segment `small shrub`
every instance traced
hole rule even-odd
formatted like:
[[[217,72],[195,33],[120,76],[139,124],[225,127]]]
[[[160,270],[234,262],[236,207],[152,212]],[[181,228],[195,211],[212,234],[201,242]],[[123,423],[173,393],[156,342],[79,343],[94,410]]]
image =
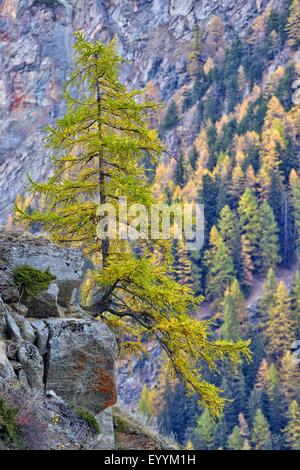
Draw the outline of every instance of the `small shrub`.
[[[16,420],[18,412],[18,408],[11,404],[6,401],[4,397],[0,395],[0,435],[7,443],[12,444],[19,444],[20,438],[19,427]]]
[[[80,408],[76,410],[77,414],[87,423],[90,428],[95,434],[99,434],[101,430],[98,422],[94,415],[88,410],[83,408]]]
[[[49,269],[42,271],[26,264],[16,267],[14,270],[14,279],[16,284],[22,291],[22,292],[26,297],[31,298],[37,295],[41,292],[47,290],[50,284],[55,278],[50,272]]]

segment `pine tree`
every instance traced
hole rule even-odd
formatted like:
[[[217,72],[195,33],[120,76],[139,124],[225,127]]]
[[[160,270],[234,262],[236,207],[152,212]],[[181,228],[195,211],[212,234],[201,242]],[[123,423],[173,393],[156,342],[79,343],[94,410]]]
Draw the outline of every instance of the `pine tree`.
[[[92,304],[83,306],[92,317],[100,316],[121,335],[120,345],[124,352],[137,354],[143,351],[143,340],[146,334],[148,340],[157,340],[179,377],[183,379],[190,391],[197,392],[203,401],[216,415],[221,413],[223,401],[216,387],[207,385],[199,376],[198,366],[200,359],[205,357],[211,367],[224,356],[236,362],[240,353],[249,354],[245,343],[241,342],[236,345],[219,343],[214,346],[206,324],[193,318],[189,313],[200,301],[188,287],[180,285],[168,275],[170,268],[170,258],[167,254],[159,265],[153,263],[153,253],[163,245],[157,240],[139,241],[139,250],[134,250],[130,241],[115,235],[113,221],[119,222],[119,196],[126,197],[128,205],[141,204],[150,212],[154,200],[152,189],[143,167],[145,160],[157,161],[163,149],[156,132],[148,127],[149,110],[155,111],[156,106],[143,100],[138,91],[126,89],[119,79],[122,60],[116,51],[114,40],[107,45],[97,42],[87,42],[79,32],[75,44],[75,69],[72,73],[66,93],[66,112],[53,129],[49,128],[48,143],[54,154],[54,172],[44,184],[31,181],[31,189],[35,195],[46,195],[46,210],[29,213],[17,208],[20,219],[42,224],[55,242],[69,243],[82,248],[96,268],[91,273],[91,291],[98,294],[92,298]],[[116,217],[106,218],[102,214],[108,203],[114,210]]]
[[[259,213],[260,217],[260,234],[258,246],[259,256],[260,271],[265,274],[271,268],[275,268],[280,261],[279,250],[279,243],[277,234],[278,232],[278,228],[271,208],[266,201],[261,204]]]
[[[241,450],[243,449],[244,441],[243,437],[242,437],[238,426],[236,425],[233,430],[228,439],[227,444],[227,449],[232,450]]]
[[[286,28],[291,46],[296,47],[297,47],[300,41],[300,1],[298,0],[292,0],[291,6],[290,9],[290,14],[288,18],[288,24]]]
[[[272,450],[272,443],[271,434],[268,423],[265,417],[260,409],[258,409],[255,415],[253,422],[252,440],[255,450]]]
[[[283,355],[287,351],[291,348],[292,343],[294,340],[294,325],[292,319],[289,296],[285,285],[282,280],[278,285],[275,295],[275,304],[269,311],[269,318],[266,325],[265,334],[267,341],[267,347],[268,357],[276,363]]]
[[[284,432],[287,445],[291,450],[300,450],[300,409],[299,405],[296,400],[295,400],[290,403],[288,416],[289,420]]]

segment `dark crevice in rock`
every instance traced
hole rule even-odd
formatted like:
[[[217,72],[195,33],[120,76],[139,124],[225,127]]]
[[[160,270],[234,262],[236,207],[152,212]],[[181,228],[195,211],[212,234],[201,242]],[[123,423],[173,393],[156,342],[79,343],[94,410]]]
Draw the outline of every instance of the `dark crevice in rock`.
[[[43,379],[44,388],[44,392],[46,392],[47,382],[49,369],[50,357],[51,350],[50,343],[52,336],[50,327],[46,321],[45,324],[45,325],[48,329],[48,337],[47,341],[46,350],[43,356],[42,357],[44,366]]]

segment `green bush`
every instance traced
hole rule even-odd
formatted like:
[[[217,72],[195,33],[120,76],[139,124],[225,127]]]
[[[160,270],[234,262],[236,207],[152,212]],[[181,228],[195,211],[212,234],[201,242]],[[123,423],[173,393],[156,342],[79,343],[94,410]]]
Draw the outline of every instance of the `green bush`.
[[[37,269],[25,264],[26,265],[17,266],[14,270],[14,276],[15,284],[24,292],[22,292],[27,298],[31,298],[37,295],[41,292],[47,290],[50,284],[55,278],[50,272],[49,268],[44,271]]]
[[[3,396],[0,395],[0,435],[7,443],[18,444],[20,439],[19,428],[16,422],[16,417],[18,413],[18,409],[12,405],[11,405],[5,400]]]
[[[101,430],[98,422],[94,415],[88,410],[84,408],[78,408],[76,411],[79,416],[88,424],[90,428],[95,434],[99,434]]]

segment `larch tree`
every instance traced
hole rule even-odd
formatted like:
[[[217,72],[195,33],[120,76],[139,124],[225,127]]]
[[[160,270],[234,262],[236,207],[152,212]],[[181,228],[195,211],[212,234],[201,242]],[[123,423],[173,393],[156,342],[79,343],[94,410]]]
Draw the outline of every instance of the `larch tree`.
[[[146,384],[144,384],[141,393],[140,399],[138,405],[138,411],[144,416],[148,418],[154,417],[155,413],[155,408],[154,404],[155,394],[153,389],[149,389]]]
[[[41,183],[30,180],[30,189],[34,196],[46,195],[46,210],[28,213],[16,207],[20,220],[42,225],[56,242],[81,247],[93,264],[89,285],[92,299],[85,309],[92,316],[107,322],[118,334],[123,351],[136,354],[144,352],[145,340],[156,340],[169,362],[171,370],[184,380],[188,389],[197,393],[202,401],[217,415],[221,413],[224,400],[216,386],[208,383],[200,374],[198,364],[203,360],[214,369],[219,360],[228,359],[236,363],[240,361],[241,355],[249,357],[248,342],[212,341],[210,324],[196,320],[190,314],[200,301],[188,287],[180,285],[169,274],[172,261],[164,241],[148,239],[135,242],[122,236],[116,236],[107,221],[105,228],[106,236],[99,236],[99,224],[102,229],[105,219],[101,210],[108,204],[115,208],[118,225],[127,230],[118,211],[120,197],[127,197],[127,205],[140,204],[150,210],[154,200],[150,183],[143,165],[147,162],[156,163],[163,149],[156,132],[148,127],[149,114],[155,112],[156,106],[143,100],[139,91],[127,89],[120,81],[119,76],[123,61],[117,52],[115,41],[105,45],[100,42],[87,42],[82,34],[78,32],[74,48],[75,66],[66,89],[66,112],[48,132],[48,146],[53,155],[53,173],[46,181]],[[153,252],[160,248],[164,256],[159,264],[153,262]]]

